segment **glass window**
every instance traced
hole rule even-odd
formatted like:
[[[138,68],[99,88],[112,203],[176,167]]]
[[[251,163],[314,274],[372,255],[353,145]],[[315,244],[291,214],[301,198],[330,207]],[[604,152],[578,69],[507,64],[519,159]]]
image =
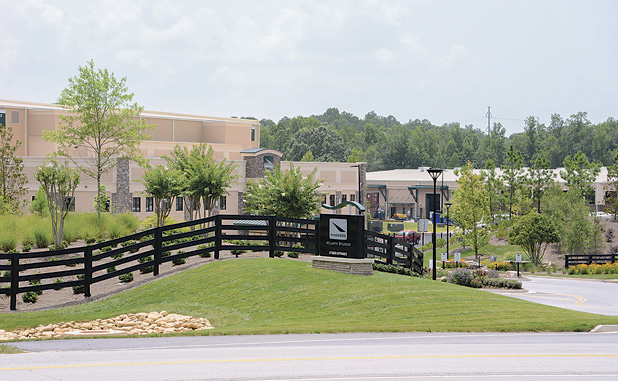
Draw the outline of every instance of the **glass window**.
[[[146,212],[153,212],[154,208],[153,197],[146,197]]]
[[[355,198],[355,194],[350,194],[350,201],[356,201]]]
[[[176,211],[182,211],[183,209],[184,201],[183,197],[176,197]]]
[[[19,122],[19,111],[12,111],[11,114],[11,123],[16,124],[20,123]]]
[[[75,211],[75,197],[65,197],[65,201],[67,210],[70,211]]]
[[[256,130],[255,126],[252,126],[251,129],[251,141],[255,141],[255,134]]]
[[[347,200],[347,195],[343,194],[342,197],[341,203],[342,202],[346,202]]]
[[[221,196],[219,202],[220,210],[226,210],[226,196]]]
[[[141,197],[133,197],[133,201],[132,212],[141,212]]]
[[[330,195],[329,199],[330,205],[330,206],[334,206],[336,205],[335,202],[335,195]]]
[[[264,156],[264,169],[267,170],[273,170],[274,168],[274,160],[273,156]]]

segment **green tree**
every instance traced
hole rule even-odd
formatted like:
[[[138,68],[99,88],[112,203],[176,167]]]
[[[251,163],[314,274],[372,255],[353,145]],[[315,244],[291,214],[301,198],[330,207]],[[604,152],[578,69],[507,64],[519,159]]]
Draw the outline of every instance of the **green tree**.
[[[155,213],[157,217],[157,226],[165,226],[165,221],[171,210],[173,200],[182,193],[182,181],[181,174],[174,169],[169,169],[162,166],[158,165],[153,169],[146,171],[141,181],[145,188],[144,193],[149,195],[154,198]]]
[[[41,217],[46,216],[49,212],[48,206],[48,202],[44,188],[40,187],[36,194],[34,199],[31,204],[29,208],[31,212],[40,216]]]
[[[75,190],[80,181],[79,170],[68,167],[68,164],[61,165],[53,158],[38,166],[36,170],[35,177],[40,183],[45,192],[51,217],[52,229],[55,247],[60,249],[63,245],[64,220],[68,212],[68,200],[74,197]]]
[[[600,226],[591,218],[586,200],[582,196],[580,190],[576,188],[570,189],[566,192],[563,192],[560,186],[556,185],[547,189],[542,201],[543,214],[548,216],[551,220],[555,222],[559,232],[560,238],[560,249],[563,253],[572,254],[589,254],[598,251],[602,246],[600,230]]]
[[[482,175],[475,174],[472,164],[468,162],[459,173],[459,177],[457,181],[459,185],[458,189],[454,193],[454,198],[452,212],[453,220],[462,230],[462,237],[464,244],[472,247],[477,258],[479,250],[481,247],[488,243],[488,230],[483,224],[489,218],[489,198]]]
[[[108,195],[107,197],[105,185],[101,185],[97,196],[95,196],[94,201],[94,206],[95,210],[99,210],[103,212],[109,212],[110,210],[110,199]],[[101,200],[101,205],[99,205],[99,195]]]
[[[5,212],[14,213],[18,213],[24,204],[21,198],[26,192],[27,178],[23,171],[24,168],[23,159],[15,154],[22,143],[18,141],[13,142],[13,134],[12,129],[0,123],[0,178],[1,184],[0,195],[4,201],[5,208]]]
[[[134,94],[128,92],[125,78],[118,80],[107,70],[96,70],[92,60],[79,67],[79,75],[69,79],[69,86],[62,91],[57,103],[70,113],[60,116],[60,124],[56,131],[44,131],[43,138],[57,144],[57,154],[71,159],[81,170],[86,175],[97,180],[97,197],[100,198],[101,176],[115,167],[118,157],[129,158],[140,163],[145,162],[139,149],[140,143],[150,137],[146,132],[155,127],[146,125],[144,119],[140,117],[143,108],[132,102]],[[80,166],[80,160],[84,160],[88,166]],[[97,211],[100,219],[100,205]]]
[[[314,180],[317,168],[305,177],[300,169],[295,167],[290,162],[290,169],[283,171],[277,165],[272,172],[267,172],[264,179],[248,182],[245,195],[246,210],[257,215],[273,215],[292,218],[309,218],[320,211],[321,195],[318,190],[323,180]]]
[[[289,160],[301,160],[307,151],[311,151],[316,161],[323,162],[346,162],[348,155],[344,140],[338,133],[323,126],[317,127],[305,127],[296,132],[289,149]]]
[[[554,224],[553,220],[546,216],[535,212],[532,212],[521,217],[514,223],[509,232],[509,243],[521,246],[532,262],[537,266],[541,264],[546,249],[549,244],[559,242],[559,238],[558,230]]]
[[[541,155],[538,155],[532,162],[528,169],[528,173],[525,182],[529,185],[531,192],[533,201],[537,207],[537,213],[541,213],[541,200],[545,189],[553,184],[555,175],[552,169],[550,168],[551,164],[547,158]]]
[[[607,167],[607,175],[608,183],[605,189],[604,201],[605,207],[605,211],[612,216],[613,220],[618,219],[618,152],[614,157],[614,164]]]
[[[176,146],[170,157],[164,157],[170,167],[175,169],[182,174],[182,190],[180,194],[184,196],[185,205],[192,219],[197,219],[201,217],[202,207],[204,216],[210,215],[216,200],[227,194],[227,190],[239,175],[232,174],[237,165],[226,160],[218,161],[214,159],[214,152],[212,148],[200,143],[200,145],[194,145],[190,151],[187,147]]]
[[[563,163],[565,170],[560,172],[561,177],[565,182],[569,189],[574,188],[578,189],[584,198],[594,204],[594,189],[592,185],[595,181],[600,171],[601,163],[596,163],[590,162],[586,156],[582,151],[578,151],[571,160],[571,156],[566,156]]]
[[[505,185],[507,196],[507,203],[509,210],[509,220],[512,220],[513,211],[513,207],[518,202],[517,197],[521,188],[523,169],[522,170],[523,162],[521,152],[515,150],[513,145],[511,145],[507,154],[506,162],[502,169],[503,173],[502,178]]]
[[[504,185],[501,178],[497,173],[494,163],[492,159],[488,159],[486,162],[485,169],[487,170],[485,178],[485,187],[487,191],[490,218],[495,225],[498,221],[496,217],[499,212],[503,209],[505,201],[504,194]]]
[[[306,154],[302,157],[301,161],[304,162],[314,162],[315,160],[315,159],[311,151],[310,150],[305,153]]]

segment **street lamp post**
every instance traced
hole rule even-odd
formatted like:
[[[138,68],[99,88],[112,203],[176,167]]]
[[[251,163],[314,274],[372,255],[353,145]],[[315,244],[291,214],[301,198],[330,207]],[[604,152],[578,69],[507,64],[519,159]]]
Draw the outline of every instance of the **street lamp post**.
[[[447,214],[447,257],[449,253],[449,236],[450,238],[449,230],[450,220],[449,216],[449,212],[450,206],[453,204],[450,202],[445,202],[444,205],[446,206]]]
[[[436,221],[436,213],[437,209],[436,196],[436,184],[437,180],[443,172],[443,169],[430,168],[427,171],[433,179],[434,186],[433,199],[433,214],[432,223],[433,227],[432,240],[433,252],[432,275],[432,279],[436,281]]]

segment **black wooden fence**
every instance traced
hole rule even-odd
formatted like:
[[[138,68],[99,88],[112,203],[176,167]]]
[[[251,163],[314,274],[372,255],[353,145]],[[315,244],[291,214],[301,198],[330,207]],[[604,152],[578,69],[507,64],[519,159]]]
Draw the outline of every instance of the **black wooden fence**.
[[[402,266],[410,269],[418,274],[422,274],[423,264],[423,253],[412,244],[396,238],[392,236],[365,230],[365,257],[370,258],[374,257],[381,258],[376,260],[377,263]]]
[[[576,265],[583,264],[589,265],[594,263],[597,264],[611,263],[615,263],[617,258],[618,258],[618,254],[594,254],[590,255],[578,254],[572,255],[565,255],[565,268]]]
[[[104,280],[139,270],[151,271],[157,277],[161,264],[198,255],[205,256],[213,255],[218,260],[221,250],[245,250],[268,251],[270,257],[274,257],[277,251],[316,253],[318,221],[267,216],[218,215],[202,219],[150,229],[124,237],[81,247],[71,248],[61,250],[11,254],[0,253],[0,294],[10,295],[10,309],[15,311],[17,295],[21,293],[77,286],[83,287],[85,297],[91,297],[91,285]],[[4,264],[2,260],[7,260],[9,264]],[[120,270],[115,268],[124,265]],[[62,280],[68,277],[72,280]]]

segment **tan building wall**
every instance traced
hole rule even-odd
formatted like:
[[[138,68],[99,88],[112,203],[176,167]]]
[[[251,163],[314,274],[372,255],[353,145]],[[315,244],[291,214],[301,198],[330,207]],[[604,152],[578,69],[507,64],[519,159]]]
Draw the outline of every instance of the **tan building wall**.
[[[233,173],[239,176],[235,184],[230,188],[224,204],[217,205],[221,213],[236,214],[242,212],[242,195],[245,189],[247,172],[247,159],[258,154],[276,155],[278,163],[281,153],[276,151],[259,149],[259,121],[253,120],[158,112],[146,111],[142,114],[147,124],[156,125],[150,140],[142,142],[140,149],[143,155],[149,159],[151,165],[165,165],[165,160],[161,157],[170,155],[176,145],[191,147],[202,142],[213,148],[215,158],[219,160],[224,159],[232,161],[237,167]],[[23,142],[17,153],[24,158],[24,170],[28,179],[28,192],[24,198],[29,202],[33,198],[40,185],[34,178],[35,169],[56,149],[56,145],[43,140],[42,135],[44,130],[55,130],[59,125],[63,110],[54,105],[47,104],[0,100],[0,109],[5,111],[7,125],[12,128],[15,140]],[[364,173],[366,167],[364,163],[293,163],[307,175],[317,167],[317,177],[325,180],[319,190],[325,194],[325,202],[330,205],[331,195],[337,205],[343,200],[358,200],[359,169],[351,165],[362,165],[362,180],[364,185]],[[128,165],[129,176],[128,191],[134,203],[129,207],[141,220],[155,213],[146,209],[149,204],[147,195],[143,194],[144,186],[139,182],[145,170],[133,162]],[[75,206],[77,212],[93,212],[96,192],[96,180],[81,174],[81,181],[76,191]],[[118,170],[115,169],[103,175],[102,182],[110,199],[119,191],[118,187],[123,182],[119,180]],[[88,162],[80,157],[87,155],[84,150],[77,148],[71,153],[79,165],[89,166]],[[179,221],[184,220],[184,210],[178,210],[174,199],[170,216]],[[281,162],[283,170],[289,168],[291,162]],[[346,208],[339,213],[356,213]],[[75,163],[69,162],[70,167],[75,167]],[[260,178],[265,173],[262,167]],[[322,209],[325,213],[331,213],[326,209]]]

